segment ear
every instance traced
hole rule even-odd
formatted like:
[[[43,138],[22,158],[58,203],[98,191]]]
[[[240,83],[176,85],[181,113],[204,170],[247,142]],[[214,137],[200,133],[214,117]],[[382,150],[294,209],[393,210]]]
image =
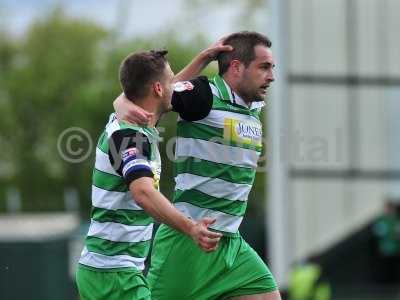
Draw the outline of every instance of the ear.
[[[230,62],[230,67],[234,75],[240,75],[242,72],[244,68],[244,67],[243,63],[238,60],[235,59]]]
[[[162,97],[163,95],[163,88],[160,82],[156,81],[158,82],[153,83],[153,88],[155,95],[159,96],[157,97]]]

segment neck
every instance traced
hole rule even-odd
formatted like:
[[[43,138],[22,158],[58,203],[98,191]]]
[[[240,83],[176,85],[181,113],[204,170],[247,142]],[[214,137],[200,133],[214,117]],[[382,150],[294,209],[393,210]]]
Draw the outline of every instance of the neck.
[[[156,100],[150,97],[146,97],[146,98],[139,99],[136,103],[138,106],[150,113],[152,113],[151,117],[149,119],[148,126],[151,127],[155,127],[157,123],[161,117],[163,113],[160,108]]]
[[[229,86],[233,92],[234,92],[241,97],[246,104],[250,107],[252,101],[249,99],[239,91],[239,86],[238,81],[233,78],[230,74],[226,73],[222,76],[222,77]]]

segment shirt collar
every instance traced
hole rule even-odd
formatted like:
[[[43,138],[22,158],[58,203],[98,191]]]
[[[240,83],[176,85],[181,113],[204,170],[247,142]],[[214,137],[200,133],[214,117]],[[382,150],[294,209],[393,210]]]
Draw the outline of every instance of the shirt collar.
[[[243,106],[250,109],[250,110],[257,109],[261,108],[265,106],[265,102],[263,101],[255,101],[251,102],[251,103],[250,107],[237,93],[233,92],[233,95],[235,103],[239,105]]]
[[[250,107],[246,104],[242,98],[236,93],[235,93],[221,76],[217,75],[215,75],[212,80],[212,81],[217,89],[220,98],[224,100],[244,107],[251,110],[255,109],[259,109],[263,107],[266,103],[263,101],[255,101],[251,103]]]

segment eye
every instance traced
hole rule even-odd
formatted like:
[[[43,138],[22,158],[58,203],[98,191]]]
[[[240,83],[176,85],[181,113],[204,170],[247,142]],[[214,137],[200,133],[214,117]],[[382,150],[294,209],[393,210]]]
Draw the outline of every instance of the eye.
[[[270,69],[272,65],[268,63],[263,63],[265,64],[261,64],[260,67],[261,69],[265,70],[269,70]]]

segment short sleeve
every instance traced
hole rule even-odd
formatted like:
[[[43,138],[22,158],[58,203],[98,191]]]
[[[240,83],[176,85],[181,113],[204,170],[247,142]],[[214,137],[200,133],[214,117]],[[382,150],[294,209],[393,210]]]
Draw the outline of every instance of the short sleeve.
[[[201,76],[190,81],[176,82],[171,102],[172,104],[173,110],[179,114],[181,118],[187,121],[194,121],[202,119],[206,117],[210,113],[212,106],[213,100],[213,96],[207,77]]]
[[[112,165],[116,172],[122,176],[128,186],[133,181],[142,177],[154,177],[151,167],[151,147],[148,139],[144,134],[132,129],[122,129],[124,130],[119,130],[113,133],[109,141],[109,158]]]

